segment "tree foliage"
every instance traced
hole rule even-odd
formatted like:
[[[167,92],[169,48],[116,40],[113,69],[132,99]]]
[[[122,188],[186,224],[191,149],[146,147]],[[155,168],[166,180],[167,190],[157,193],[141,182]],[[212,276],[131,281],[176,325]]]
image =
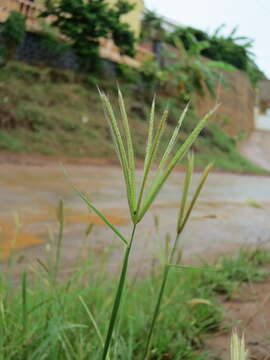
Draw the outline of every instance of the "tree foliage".
[[[196,38],[197,41],[208,41],[208,46],[202,50],[202,55],[214,61],[221,61],[230,64],[236,68],[245,72],[249,75],[252,84],[256,85],[257,81],[261,79],[264,75],[259,69],[254,60],[254,55],[251,51],[253,44],[251,40],[245,37],[236,36],[237,28],[233,29],[228,35],[222,35],[221,30],[225,27],[222,25],[212,35],[200,30],[189,27],[178,27],[173,33],[168,35],[168,41],[172,43],[175,36],[181,39],[186,49],[189,50],[192,45],[191,35]]]
[[[175,36],[173,43],[175,48],[163,52],[164,64],[160,67],[155,60],[151,59],[143,63],[140,70],[143,77],[144,81],[148,86],[148,91],[153,92],[153,89],[159,88],[163,94],[173,95],[182,101],[186,102],[192,99],[198,94],[203,96],[206,89],[214,97],[216,94],[217,85],[220,80],[221,85],[225,86],[226,84],[222,76],[218,70],[220,69],[230,71],[236,69],[230,65],[220,61],[206,61],[201,55],[202,51],[208,46],[208,41],[197,41],[193,35],[189,34],[190,38],[189,40],[191,45],[187,50],[182,40]]]
[[[26,30],[26,20],[23,15],[16,11],[12,11],[7,19],[3,25],[1,33],[2,40],[4,47],[3,51],[4,53],[4,63],[5,63],[13,58],[17,47],[23,40],[25,36]]]
[[[134,56],[134,48],[135,38],[134,34],[126,22],[121,21],[122,15],[126,14],[135,7],[126,0],[118,0],[112,8],[105,0],[93,0],[89,1],[79,0],[61,0],[54,2],[48,0],[46,3],[46,9],[41,16],[44,17],[53,16],[55,20],[53,21],[52,25],[58,28],[61,34],[65,36],[71,41],[71,45],[80,60],[81,69],[89,71],[97,71],[99,64],[99,47],[101,38],[112,38],[114,42],[119,48],[121,53],[131,56]]]
[[[171,57],[172,61],[166,63],[163,70],[164,78],[170,85],[174,85],[178,90],[179,95],[185,100],[189,100],[196,94],[204,95],[206,88],[212,96],[215,96],[217,83],[220,80],[224,86],[225,85],[219,72],[218,68],[229,71],[234,71],[233,67],[221,61],[205,61],[201,55],[203,50],[208,47],[208,41],[197,41],[195,37],[190,34],[190,43],[191,45],[187,51],[182,41],[178,38],[173,39],[177,51],[173,53],[167,53],[167,57]]]

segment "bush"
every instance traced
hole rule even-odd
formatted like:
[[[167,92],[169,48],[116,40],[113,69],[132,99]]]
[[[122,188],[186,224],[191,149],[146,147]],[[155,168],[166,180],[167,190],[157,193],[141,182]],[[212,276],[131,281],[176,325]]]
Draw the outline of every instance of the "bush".
[[[5,50],[4,53],[4,59],[5,63],[10,60],[14,57],[17,46],[21,44],[25,36],[26,30],[26,21],[25,17],[16,11],[12,11],[3,26],[2,35]]]

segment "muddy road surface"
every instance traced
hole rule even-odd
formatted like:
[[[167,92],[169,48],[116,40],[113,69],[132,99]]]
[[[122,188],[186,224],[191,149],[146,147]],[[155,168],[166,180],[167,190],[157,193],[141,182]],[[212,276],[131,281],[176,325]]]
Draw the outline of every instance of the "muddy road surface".
[[[22,266],[38,259],[45,261],[46,257],[51,258],[53,253],[52,239],[57,233],[56,209],[59,197],[64,200],[65,214],[65,225],[62,256],[62,272],[69,272],[75,263],[78,255],[90,253],[94,260],[108,252],[108,266],[114,271],[120,264],[123,247],[120,242],[95,214],[89,212],[85,205],[74,192],[64,175],[60,165],[56,164],[35,165],[1,164],[0,193],[1,204],[0,213],[0,245],[2,262],[6,261],[13,252],[20,258],[19,272]],[[209,259],[218,254],[231,251],[245,244],[270,243],[270,177],[217,173],[212,172],[182,237],[185,261],[196,261],[201,258]],[[184,173],[176,170],[171,176],[154,203],[150,211],[139,225],[130,266],[133,271],[145,271],[150,267],[154,257],[158,256],[162,244],[167,233],[174,234]],[[104,212],[113,224],[128,236],[131,227],[122,176],[118,166],[79,165],[66,165],[71,182],[88,194],[96,206]],[[91,222],[94,226],[89,238],[85,239],[85,230]],[[197,183],[200,174],[196,173],[192,183]],[[159,224],[158,232],[155,222]],[[140,169],[137,176],[141,175]]]

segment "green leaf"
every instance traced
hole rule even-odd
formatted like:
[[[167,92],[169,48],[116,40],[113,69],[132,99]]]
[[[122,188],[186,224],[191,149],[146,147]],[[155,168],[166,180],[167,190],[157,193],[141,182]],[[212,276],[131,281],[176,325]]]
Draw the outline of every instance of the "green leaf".
[[[192,270],[200,270],[207,271],[216,272],[216,270],[210,268],[204,267],[197,267],[184,265],[174,264],[169,264],[168,267],[173,268],[179,269]]]
[[[89,208],[90,209],[96,213],[107,225],[117,236],[125,245],[128,245],[128,241],[125,238],[114,226],[101,211],[96,208],[87,197],[87,196],[80,191],[71,183],[70,184],[73,189],[86,204]],[[67,172],[65,168],[62,166],[64,173],[67,179],[69,180],[69,177]]]
[[[120,239],[126,245],[128,245],[128,243],[124,236],[117,230],[114,226],[101,211],[97,209],[85,195],[73,186],[73,188],[77,193],[81,199],[85,202],[87,206],[97,214],[107,225]]]

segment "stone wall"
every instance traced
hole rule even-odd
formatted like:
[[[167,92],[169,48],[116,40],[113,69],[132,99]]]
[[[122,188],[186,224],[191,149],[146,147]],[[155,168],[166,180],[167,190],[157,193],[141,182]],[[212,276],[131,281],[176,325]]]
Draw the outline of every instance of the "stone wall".
[[[73,51],[69,49],[61,54],[57,54],[57,52],[51,51],[46,45],[43,41],[41,36],[36,33],[27,32],[23,42],[18,48],[16,52],[16,59],[24,61],[33,64],[40,64],[47,65],[63,69],[67,69],[78,70],[78,62],[76,57]]]

